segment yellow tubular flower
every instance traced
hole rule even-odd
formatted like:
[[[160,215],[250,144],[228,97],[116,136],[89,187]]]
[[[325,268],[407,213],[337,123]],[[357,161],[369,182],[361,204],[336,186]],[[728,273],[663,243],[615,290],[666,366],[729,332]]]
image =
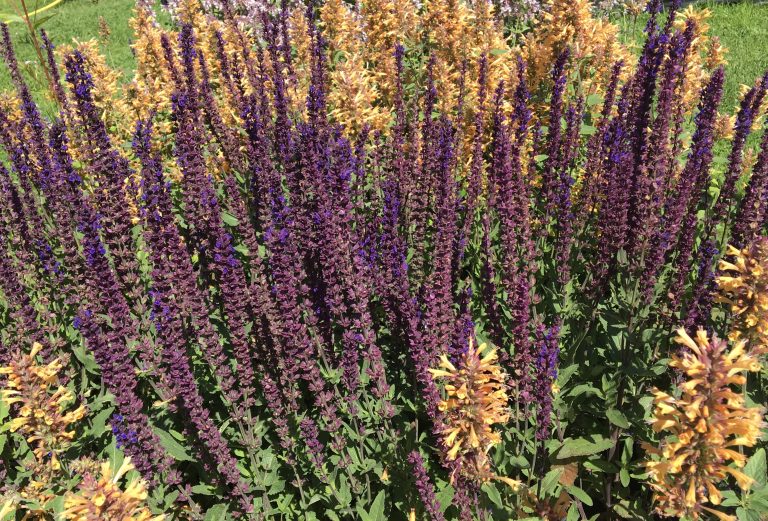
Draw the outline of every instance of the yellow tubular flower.
[[[153,516],[146,505],[147,492],[145,482],[137,477],[130,479],[123,489],[120,485],[120,480],[128,472],[134,468],[130,462],[130,458],[126,458],[120,467],[115,472],[108,461],[101,464],[101,477],[97,479],[90,473],[85,475],[76,492],[67,494],[64,505],[65,509],[62,515],[62,519],[76,521],[93,521],[109,519],[115,521],[163,521],[164,515]]]
[[[329,41],[330,52],[335,58],[330,75],[331,87],[328,94],[329,118],[345,126],[352,133],[359,133],[366,125],[375,131],[384,131],[392,115],[390,110],[380,108],[374,104],[380,97],[371,72],[366,68],[364,60],[365,44],[363,40],[362,25],[357,15],[345,4],[340,0],[328,0],[319,11],[325,34]]]
[[[488,451],[500,441],[500,435],[493,430],[493,424],[505,424],[509,419],[507,387],[505,383],[506,377],[498,363],[496,348],[490,348],[484,343],[476,348],[471,339],[467,351],[461,355],[456,365],[452,364],[446,355],[441,356],[438,369],[430,369],[433,378],[442,381],[446,396],[437,406],[443,415],[443,441],[447,460],[460,462],[451,477],[453,481],[460,475],[476,482],[482,482],[494,479],[505,482],[514,489],[519,489],[520,485],[517,481],[495,475],[491,470]]]
[[[613,64],[621,59],[625,63],[623,80],[629,73],[634,59],[630,50],[618,41],[618,27],[610,22],[594,18],[591,9],[591,3],[587,0],[552,0],[548,9],[544,9],[538,19],[534,21],[534,28],[524,39],[523,54],[528,66],[529,84],[533,91],[543,82],[548,80],[553,64],[562,51],[567,47],[571,49],[574,68],[580,81],[581,92],[585,94],[602,93],[605,87],[609,83]]]
[[[746,383],[745,372],[760,370],[760,365],[755,357],[745,350],[745,341],[738,341],[730,350],[727,342],[714,336],[710,340],[704,330],[699,329],[694,340],[682,328],[677,331],[676,341],[686,348],[681,354],[674,356],[670,366],[679,370],[684,376],[684,381],[677,387],[682,395],[678,398],[657,389],[654,390],[654,416],[652,427],[656,433],[666,432],[658,448],[645,446],[652,458],[644,464],[648,470],[657,512],[662,515],[683,517],[693,520],[701,519],[705,512],[725,521],[736,518],[713,508],[720,504],[722,497],[717,485],[731,475],[741,489],[746,490],[751,486],[753,480],[739,470],[746,462],[746,456],[738,451],[738,447],[750,447],[756,444],[760,436],[765,410],[761,407],[746,407],[743,394],[733,389]]]
[[[57,359],[45,365],[38,365],[35,358],[42,347],[36,343],[29,354],[20,356],[8,366],[0,368],[0,374],[6,375],[5,388],[0,392],[0,396],[8,405],[19,404],[10,423],[10,430],[22,434],[32,448],[37,460],[53,473],[60,469],[59,455],[69,447],[75,433],[70,427],[85,416],[86,408],[82,405],[71,411],[67,411],[69,405],[74,399],[73,393],[60,385],[58,375],[62,368],[61,360]]]
[[[726,48],[722,46],[718,40],[708,37],[710,27],[706,21],[713,15],[709,9],[697,9],[690,5],[679,14],[675,22],[675,27],[682,30],[689,19],[694,22],[694,37],[691,43],[691,47],[687,55],[687,62],[685,66],[685,78],[683,90],[683,102],[688,111],[693,110],[698,99],[703,86],[708,80],[712,72],[718,67],[726,63],[725,56],[727,52]]]
[[[721,260],[719,267],[723,274],[715,279],[719,289],[718,301],[728,304],[735,318],[729,336],[731,340],[746,339],[752,354],[759,355],[768,353],[768,240],[760,239],[752,245],[741,250],[732,246],[728,246],[728,254],[732,260]]]

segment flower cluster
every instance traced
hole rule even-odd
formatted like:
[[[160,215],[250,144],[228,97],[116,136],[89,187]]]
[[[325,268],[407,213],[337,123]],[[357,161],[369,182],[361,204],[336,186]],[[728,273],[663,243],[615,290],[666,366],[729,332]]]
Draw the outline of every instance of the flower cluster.
[[[761,238],[749,246],[740,250],[732,246],[727,250],[731,260],[721,260],[719,266],[722,273],[716,280],[719,289],[718,300],[728,305],[734,318],[729,338],[733,341],[745,340],[748,344],[749,350],[756,355],[768,352],[768,271],[768,240]]]
[[[0,375],[5,375],[4,388],[0,393],[4,402],[13,408],[13,418],[10,423],[10,432],[19,432],[33,449],[37,462],[37,475],[29,489],[42,488],[50,478],[61,470],[60,456],[70,447],[75,435],[75,424],[85,416],[86,407],[82,404],[71,410],[71,405],[75,400],[74,393],[60,384],[59,376],[63,367],[60,358],[42,365],[35,360],[43,347],[36,342],[29,353],[20,354],[5,367],[0,367]]]
[[[616,26],[594,17],[586,2],[547,4],[517,46],[498,22],[491,0],[374,0],[355,7],[336,0],[298,5],[286,1],[259,12],[255,28],[243,22],[243,2],[205,2],[178,0],[171,25],[158,23],[148,2],[137,3],[133,24],[137,69],[123,84],[90,43],[57,49],[46,35],[45,49],[60,113],[49,121],[39,110],[19,69],[8,31],[3,31],[2,50],[16,93],[0,104],[0,252],[0,363],[12,367],[11,343],[40,344],[35,354],[94,407],[93,427],[70,445],[76,413],[63,408],[71,393],[42,392],[60,433],[35,460],[70,449],[58,491],[71,491],[77,473],[87,477],[65,508],[73,518],[108,517],[119,507],[128,517],[147,519],[146,487],[169,516],[238,516],[344,518],[352,513],[422,508],[434,520],[572,514],[591,497],[596,512],[630,504],[649,512],[652,494],[638,492],[636,473],[606,480],[594,469],[636,468],[644,456],[633,452],[627,438],[651,436],[632,400],[638,390],[669,384],[653,365],[666,345],[648,340],[666,335],[670,322],[714,327],[723,315],[713,310],[718,281],[746,346],[726,352],[721,341],[706,341],[673,364],[690,378],[677,394],[658,395],[659,432],[672,430],[652,467],[660,494],[688,487],[661,510],[708,508],[714,493],[706,485],[738,470],[726,462],[744,462],[728,444],[753,441],[753,413],[731,391],[762,346],[763,254],[768,192],[768,137],[755,150],[750,136],[765,107],[768,76],[745,90],[728,143],[720,140],[725,71],[714,48],[710,62],[697,65],[704,34],[695,16],[650,1],[644,42],[635,60],[619,42]],[[25,445],[18,440],[0,452],[0,477],[14,493],[26,485]],[[95,463],[114,450],[123,451],[147,485],[116,486],[126,469],[101,471]],[[716,273],[725,240],[749,248]],[[730,148],[724,176],[712,175],[720,147]],[[721,452],[702,463],[696,459],[709,447]],[[695,477],[692,507],[686,506],[690,476]],[[19,433],[37,420],[29,414]]]
[[[124,486],[120,483],[123,477],[134,468],[127,457],[118,468],[114,469],[111,463],[107,461],[100,464],[100,475],[85,473],[75,492],[69,494],[65,497],[64,504],[65,509],[62,514],[62,519],[73,521],[95,521],[107,519],[118,521],[163,521],[164,515],[153,516],[146,505],[147,493],[146,483],[134,475]]]
[[[710,339],[703,329],[698,329],[695,341],[681,328],[675,341],[685,346],[682,354],[675,356],[670,364],[684,375],[684,380],[679,386],[680,398],[658,389],[654,391],[653,430],[658,433],[668,433],[658,448],[647,447],[653,457],[647,464],[658,512],[663,515],[699,519],[707,513],[722,519],[736,519],[715,509],[722,502],[722,493],[718,486],[728,475],[733,477],[741,489],[748,490],[754,480],[738,469],[746,464],[746,456],[738,448],[755,446],[760,436],[765,410],[760,407],[746,407],[744,396],[733,387],[746,384],[746,372],[761,370],[758,361],[745,350],[746,342],[742,340],[729,347],[727,342],[714,336]]]
[[[498,363],[497,349],[483,343],[476,347],[471,338],[466,351],[458,355],[454,365],[444,353],[440,358],[439,368],[429,370],[433,377],[443,382],[443,388],[447,396],[438,405],[443,426],[441,434],[447,461],[458,461],[452,480],[462,476],[480,482],[498,478],[492,473],[488,456],[489,450],[500,442],[500,433],[494,430],[494,424],[504,425],[510,418],[506,385],[506,376]]]

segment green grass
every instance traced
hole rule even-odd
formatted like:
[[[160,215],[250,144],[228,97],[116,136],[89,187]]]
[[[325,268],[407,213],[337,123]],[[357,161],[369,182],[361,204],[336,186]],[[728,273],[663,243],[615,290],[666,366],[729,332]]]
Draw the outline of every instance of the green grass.
[[[717,35],[729,50],[728,56],[727,77],[723,107],[735,107],[738,100],[739,85],[750,84],[768,69],[768,4],[759,5],[748,1],[734,4],[702,3],[702,7],[709,7],[714,13],[709,21],[712,35]],[[43,14],[55,14],[43,26],[56,44],[69,43],[74,38],[82,40],[99,37],[99,20],[102,16],[111,30],[110,38],[100,45],[109,65],[124,71],[124,77],[129,78],[135,62],[130,49],[131,32],[128,23],[135,0],[67,0]],[[21,23],[13,23],[11,30],[20,61],[25,64],[26,74],[37,99],[42,101],[45,84],[41,80],[35,52],[25,28]],[[633,24],[631,18],[616,14],[613,19],[623,27],[622,36],[626,41],[640,38],[644,23],[642,19]],[[11,88],[10,80],[4,66],[0,66],[0,91]],[[20,0],[0,0],[0,13],[14,13],[11,4]],[[32,10],[36,1],[42,6],[49,0],[28,0]]]
[[[719,37],[723,45],[728,48],[726,71],[726,81],[722,107],[735,109],[738,103],[739,89],[741,84],[752,85],[754,81],[768,70],[768,8],[768,4],[758,4],[748,1],[731,4],[705,2],[698,4],[701,8],[706,7],[712,11],[712,16],[708,21],[710,28],[709,34]],[[640,38],[644,23],[644,18],[634,23],[631,18],[618,15],[614,20],[624,28],[622,36],[626,41]]]
[[[134,0],[67,0],[40,15],[55,15],[42,25],[56,45],[70,43],[75,39],[83,41],[99,36],[100,17],[103,18],[110,30],[110,36],[106,41],[102,41],[100,47],[109,65],[123,71],[125,77],[129,78],[135,62],[130,47],[132,32],[128,24],[134,4]],[[44,100],[45,83],[42,77],[35,52],[25,26],[20,23],[13,23],[9,26],[18,56],[36,99],[43,102],[44,109],[52,108]],[[0,92],[12,88],[11,81],[4,65],[0,65]],[[0,13],[14,13],[12,3],[18,4],[19,0],[0,0]],[[46,4],[47,0],[27,0],[29,9],[33,11],[36,1],[40,7]]]

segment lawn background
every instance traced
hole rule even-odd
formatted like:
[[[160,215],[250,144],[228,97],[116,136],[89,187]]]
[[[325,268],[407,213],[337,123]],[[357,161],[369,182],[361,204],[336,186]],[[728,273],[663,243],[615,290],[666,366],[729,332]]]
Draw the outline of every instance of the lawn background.
[[[711,27],[710,34],[718,36],[729,51],[727,55],[726,83],[723,107],[729,109],[737,104],[740,84],[751,84],[768,69],[768,3],[758,4],[751,1],[734,3],[703,2],[696,5],[712,9],[713,15],[709,22]],[[40,16],[55,14],[43,26],[56,44],[71,42],[73,38],[83,40],[98,37],[101,16],[110,29],[110,37],[100,45],[109,65],[122,70],[125,78],[129,78],[135,61],[130,49],[131,33],[128,21],[131,16],[134,0],[66,0]],[[13,22],[11,30],[20,61],[30,63],[29,67],[35,67],[36,59],[33,47],[23,25]],[[622,38],[628,42],[640,39],[644,21],[643,16],[634,23],[631,17],[618,12],[610,17],[622,27]],[[10,80],[4,67],[0,66],[0,91],[10,89]],[[40,94],[45,85],[32,77],[31,86],[38,100],[42,99]],[[20,0],[0,0],[0,13],[14,13],[10,3]],[[36,1],[42,7],[48,0],[30,0],[29,9],[34,10]]]

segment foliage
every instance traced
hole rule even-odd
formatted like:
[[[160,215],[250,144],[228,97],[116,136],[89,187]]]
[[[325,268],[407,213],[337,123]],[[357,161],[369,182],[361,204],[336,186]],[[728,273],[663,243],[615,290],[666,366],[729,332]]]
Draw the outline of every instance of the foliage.
[[[573,19],[554,4],[519,47],[508,44],[487,3],[431,2],[416,10],[392,1],[392,11],[355,11],[340,2],[265,13],[254,30],[225,2],[214,5],[215,19],[190,1],[178,3],[174,28],[163,29],[146,3],[137,5],[134,17],[136,72],[123,84],[90,42],[46,48],[59,115],[47,120],[34,103],[4,27],[3,54],[16,90],[0,104],[0,143],[8,158],[0,170],[0,363],[5,366],[0,434],[1,512],[47,518],[204,519],[596,519],[601,516],[648,520],[649,512],[758,516],[765,513],[765,446],[761,441],[764,389],[760,361],[765,313],[759,295],[764,285],[768,137],[752,152],[749,137],[762,125],[768,73],[745,90],[731,132],[720,132],[725,69],[704,59],[697,17],[649,3],[645,42],[636,61],[621,53],[615,29],[577,8]],[[675,354],[670,332],[680,326],[730,333],[734,347],[700,330],[696,342],[679,333],[690,352]],[[28,494],[38,465],[51,470],[38,498]],[[41,445],[33,409],[49,431]],[[714,146],[731,149],[718,170]],[[735,260],[718,264],[727,243]],[[729,490],[727,475],[736,477],[739,490]],[[45,382],[21,386],[31,375]],[[593,52],[617,61],[591,60]]]

